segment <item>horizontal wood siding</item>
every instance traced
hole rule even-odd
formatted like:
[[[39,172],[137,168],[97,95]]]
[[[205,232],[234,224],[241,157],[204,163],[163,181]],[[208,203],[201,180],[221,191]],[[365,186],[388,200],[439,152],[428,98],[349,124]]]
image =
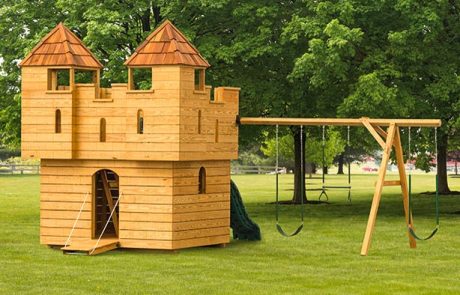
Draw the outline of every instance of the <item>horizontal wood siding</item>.
[[[21,138],[22,142],[21,151],[22,158],[55,158],[68,159],[72,158],[73,142],[73,101],[71,92],[64,93],[62,92],[49,93],[48,88],[48,67],[22,67],[22,72],[21,87],[22,91],[21,102],[22,107],[21,114],[22,119],[21,124],[22,131]],[[55,115],[58,108],[61,113],[61,133],[55,133],[56,119]]]
[[[172,187],[173,183],[172,170],[172,162],[141,161],[67,160],[42,160],[41,191],[41,225],[40,230],[41,242],[47,244],[64,244],[71,230],[87,192],[90,193],[74,232],[73,238],[91,238],[92,232],[92,212],[93,208],[92,185],[92,174],[101,169],[110,169],[119,175],[119,184],[122,195],[119,206],[119,222],[120,230],[119,237],[130,245],[138,245],[130,242],[133,236],[130,232],[133,224],[123,224],[128,217],[134,220],[142,220],[147,219],[142,215],[158,212],[172,212]],[[156,232],[162,232],[166,229],[172,229],[171,221],[166,217],[153,227],[140,226],[141,230],[149,229],[146,237],[162,236]],[[171,248],[171,241],[165,244],[162,240],[160,248]],[[148,204],[143,204],[144,199]],[[135,242],[140,239],[134,238]]]
[[[153,89],[149,91],[136,91],[128,90],[127,84],[113,84],[112,88],[101,90],[97,84],[72,84],[69,91],[47,91],[48,67],[22,67],[22,154],[25,158],[62,159],[104,159],[169,161],[224,160],[237,158],[238,146],[238,129],[235,122],[238,111],[238,88],[215,88],[215,102],[210,101],[210,87],[203,91],[194,91],[194,68],[189,66],[154,66],[153,71]],[[55,133],[55,113],[58,108],[61,112],[61,133]],[[104,142],[100,142],[100,124],[102,117],[106,122],[106,134]],[[137,114],[140,109],[143,114],[143,134],[138,134],[138,118]],[[201,119],[199,124],[198,115],[199,111]]]
[[[45,244],[58,245],[64,244],[71,230],[87,192],[92,193],[92,174],[101,169],[110,169],[119,175],[120,189],[122,193],[119,210],[119,237],[121,246],[131,248],[175,249],[229,242],[230,204],[229,197],[230,161],[175,162],[98,160],[42,160],[41,193],[41,213],[40,232],[41,242]],[[76,225],[72,239],[92,238],[92,194],[84,205],[80,219]],[[197,194],[199,167],[205,167],[207,176],[206,194]]]
[[[235,88],[226,88],[222,87],[214,89],[214,96],[216,100],[212,101],[210,95],[211,88],[207,87],[205,91],[195,91],[194,67],[181,67],[181,73],[180,127],[180,160],[194,161],[195,160],[213,160],[236,159],[238,152],[238,128],[236,125],[236,118],[238,114],[238,107],[239,89]]]
[[[186,162],[174,162],[173,167],[173,222],[173,248],[176,249],[206,245],[228,243],[230,239],[230,161],[188,161]],[[206,190],[204,194],[199,194],[199,171],[202,166],[206,172]]]

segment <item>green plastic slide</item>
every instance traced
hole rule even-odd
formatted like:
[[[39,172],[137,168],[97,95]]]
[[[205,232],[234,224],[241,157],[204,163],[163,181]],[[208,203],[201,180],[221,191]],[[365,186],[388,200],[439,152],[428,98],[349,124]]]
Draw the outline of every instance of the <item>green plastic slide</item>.
[[[233,238],[241,240],[261,240],[261,235],[259,226],[250,219],[246,211],[242,200],[241,195],[235,183],[231,180],[231,227],[233,231]]]

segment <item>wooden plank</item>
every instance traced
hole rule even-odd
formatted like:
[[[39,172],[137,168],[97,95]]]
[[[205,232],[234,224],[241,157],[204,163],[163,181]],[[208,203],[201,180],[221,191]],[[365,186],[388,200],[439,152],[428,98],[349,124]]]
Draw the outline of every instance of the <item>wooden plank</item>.
[[[72,229],[73,228],[60,228],[54,227],[56,228],[46,227],[41,227],[40,230],[40,235],[45,236],[59,236],[68,237]],[[71,237],[84,237],[89,238],[91,235],[91,229],[84,229],[76,228],[73,233]]]
[[[371,134],[374,138],[379,144],[382,148],[383,149],[385,149],[385,143],[378,133],[370,123],[368,118],[363,118],[362,123]]]
[[[110,166],[86,167],[70,166],[66,167],[62,166],[58,167],[50,167],[52,166],[44,167],[42,166],[41,174],[42,176],[42,183],[45,175],[47,180],[56,176],[64,177],[68,176],[81,177],[88,177],[92,176],[95,172],[103,168],[110,167],[114,171],[121,177],[126,178],[131,178],[158,179],[156,178],[165,179],[172,179],[172,169],[148,168],[119,168]],[[223,172],[225,170],[214,170],[209,172],[214,174],[212,175],[218,176],[222,176],[229,175],[229,170],[227,174]],[[191,169],[190,169],[190,171],[195,171]],[[190,172],[189,174],[194,175]]]
[[[82,206],[82,202],[53,202],[44,201],[40,202],[40,210],[53,210],[70,211],[74,211],[78,212]],[[91,210],[91,206],[90,202],[87,202],[83,207],[83,211],[89,211]],[[76,214],[75,217],[76,219]]]
[[[40,218],[43,219],[63,219],[70,220],[74,221],[78,214],[78,211],[67,211],[47,210],[41,209],[40,212]],[[81,214],[80,219],[83,220],[91,220],[92,216],[90,211],[83,211]]]
[[[376,219],[380,201],[387,168],[394,139],[396,131],[396,126],[393,122],[388,129],[388,136],[386,140],[385,147],[382,158],[381,166],[380,166],[378,179],[374,194],[370,211],[367,225],[366,230],[363,241],[361,251],[361,255],[367,255],[369,250],[370,245],[372,236],[375,226]]]
[[[228,235],[221,235],[223,236],[218,236],[204,237],[192,239],[178,240],[172,242],[172,245],[173,249],[180,249],[194,247],[213,245],[222,244],[226,244],[230,242],[230,236]]]
[[[139,204],[127,203],[123,202],[120,206],[120,212],[154,213],[180,213],[197,212],[210,211],[230,209],[230,201],[224,202],[215,202],[201,203],[179,204],[173,205],[145,204]]]
[[[226,218],[230,217],[230,210],[219,210],[217,211],[196,212],[188,213],[179,213],[175,214],[167,213],[138,213],[124,212],[119,215],[120,222],[127,221],[135,221],[158,222],[181,222],[192,221],[205,220]]]
[[[42,218],[40,221],[40,226],[43,227],[57,227],[72,228],[74,224],[74,220],[70,219],[65,220],[63,219],[46,219]],[[90,229],[91,227],[91,221],[89,220],[84,220],[80,218],[76,224],[74,228]]]
[[[119,168],[136,168],[134,169],[142,168],[169,169],[173,167],[173,163],[168,161],[124,161],[97,159],[99,160],[85,160],[81,159],[77,160],[67,160],[53,159],[51,160],[45,159],[41,162],[42,167],[85,167],[102,168],[106,167]]]
[[[396,132],[395,139],[395,152],[397,163],[400,180],[400,182],[402,193],[403,205],[405,216],[406,225],[413,228],[413,223],[409,222],[412,218],[409,219],[411,212],[409,212],[409,196],[407,179],[405,169],[403,152],[400,135],[399,127]],[[416,242],[415,238],[411,235],[409,231],[407,231],[407,236],[408,234],[410,248],[416,248]]]
[[[179,231],[172,232],[164,231],[148,231],[130,230],[126,230],[120,231],[120,239],[131,239],[154,240],[177,240],[188,239],[213,236],[225,235],[230,233],[230,228],[226,226],[224,227],[208,228],[202,229]]]
[[[148,249],[156,249],[171,250],[172,248],[172,241],[152,240],[127,239],[124,239],[120,238],[119,241],[119,246],[122,248],[127,248]]]
[[[352,119],[330,118],[259,118],[244,117],[240,118],[240,125],[293,125],[316,126],[320,126],[324,125],[331,126],[363,126],[362,119]],[[370,118],[369,123],[373,125],[384,126],[390,126],[391,124],[395,124],[401,127],[407,127],[411,126],[416,127],[441,127],[441,120],[435,119],[376,119]]]
[[[198,187],[197,185],[194,185],[190,186],[177,186],[172,188],[173,192],[173,195],[177,196],[180,195],[188,195],[197,194],[198,192]],[[227,183],[229,184],[219,184],[215,185],[207,184],[206,187],[206,193],[212,194],[219,193],[229,193],[230,191],[230,182]]]
[[[383,183],[383,186],[400,186],[401,184],[402,183],[398,180],[388,180],[390,181],[385,180]],[[377,185],[377,181],[376,181],[374,185]]]
[[[197,221],[179,222],[174,223],[168,222],[152,222],[130,221],[125,221],[120,224],[120,230],[135,230],[139,231],[143,230],[150,231],[182,231],[194,229],[199,229],[221,227],[230,227],[230,218],[220,218],[222,219],[201,220]]]
[[[182,195],[178,196],[166,195],[129,195],[124,193],[122,203],[125,204],[131,203],[134,204],[155,204],[159,205],[162,204],[166,205],[179,204],[191,204],[202,203],[215,202],[230,201],[230,195],[225,193],[215,194]]]

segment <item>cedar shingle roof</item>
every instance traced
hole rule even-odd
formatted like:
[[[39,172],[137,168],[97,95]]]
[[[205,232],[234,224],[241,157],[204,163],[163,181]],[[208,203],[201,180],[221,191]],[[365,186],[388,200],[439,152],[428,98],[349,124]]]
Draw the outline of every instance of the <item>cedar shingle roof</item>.
[[[153,32],[145,40],[135,51],[131,57],[125,62],[125,65],[132,66],[170,65],[188,65],[200,67],[210,67],[209,63],[202,57],[198,51],[168,19]]]
[[[56,27],[41,40],[25,58],[21,61],[20,66],[71,66],[97,68],[102,68],[102,64],[97,59],[83,44],[80,39],[61,23],[59,23]]]

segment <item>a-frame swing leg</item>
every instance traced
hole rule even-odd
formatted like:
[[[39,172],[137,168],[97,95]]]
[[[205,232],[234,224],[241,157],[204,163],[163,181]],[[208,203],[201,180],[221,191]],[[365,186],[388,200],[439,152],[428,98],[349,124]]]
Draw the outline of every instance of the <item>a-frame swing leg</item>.
[[[408,186],[405,169],[401,140],[400,135],[399,128],[397,128],[394,145],[397,163],[399,174],[402,193],[403,203],[406,222],[406,225],[409,226],[409,222],[411,222],[410,226],[413,228],[413,225],[411,221],[413,219],[408,217],[410,213],[409,210],[409,203]],[[416,248],[416,241],[414,237],[407,231],[409,239],[409,244],[411,248]]]
[[[406,222],[406,224],[409,228],[409,222],[410,220],[410,227],[414,228],[411,217],[409,220],[409,207],[408,202],[409,202],[408,191],[408,186],[404,163],[403,151],[400,134],[399,126],[396,131],[395,137],[393,145],[394,146],[398,169],[400,178],[399,183],[401,187],[403,203],[404,210]],[[409,244],[411,248],[416,248],[416,239],[411,235],[409,231],[407,232],[409,239]],[[386,138],[387,136],[386,132],[378,126],[373,126],[376,130],[382,137]]]
[[[370,246],[371,240],[375,225],[377,215],[382,192],[387,168],[389,160],[396,131],[396,126],[393,122],[388,129],[388,135],[385,143],[384,150],[380,167],[378,179],[376,185],[368,220],[367,226],[362,245],[361,251],[361,255],[367,255]],[[372,135],[375,137],[375,134]]]

